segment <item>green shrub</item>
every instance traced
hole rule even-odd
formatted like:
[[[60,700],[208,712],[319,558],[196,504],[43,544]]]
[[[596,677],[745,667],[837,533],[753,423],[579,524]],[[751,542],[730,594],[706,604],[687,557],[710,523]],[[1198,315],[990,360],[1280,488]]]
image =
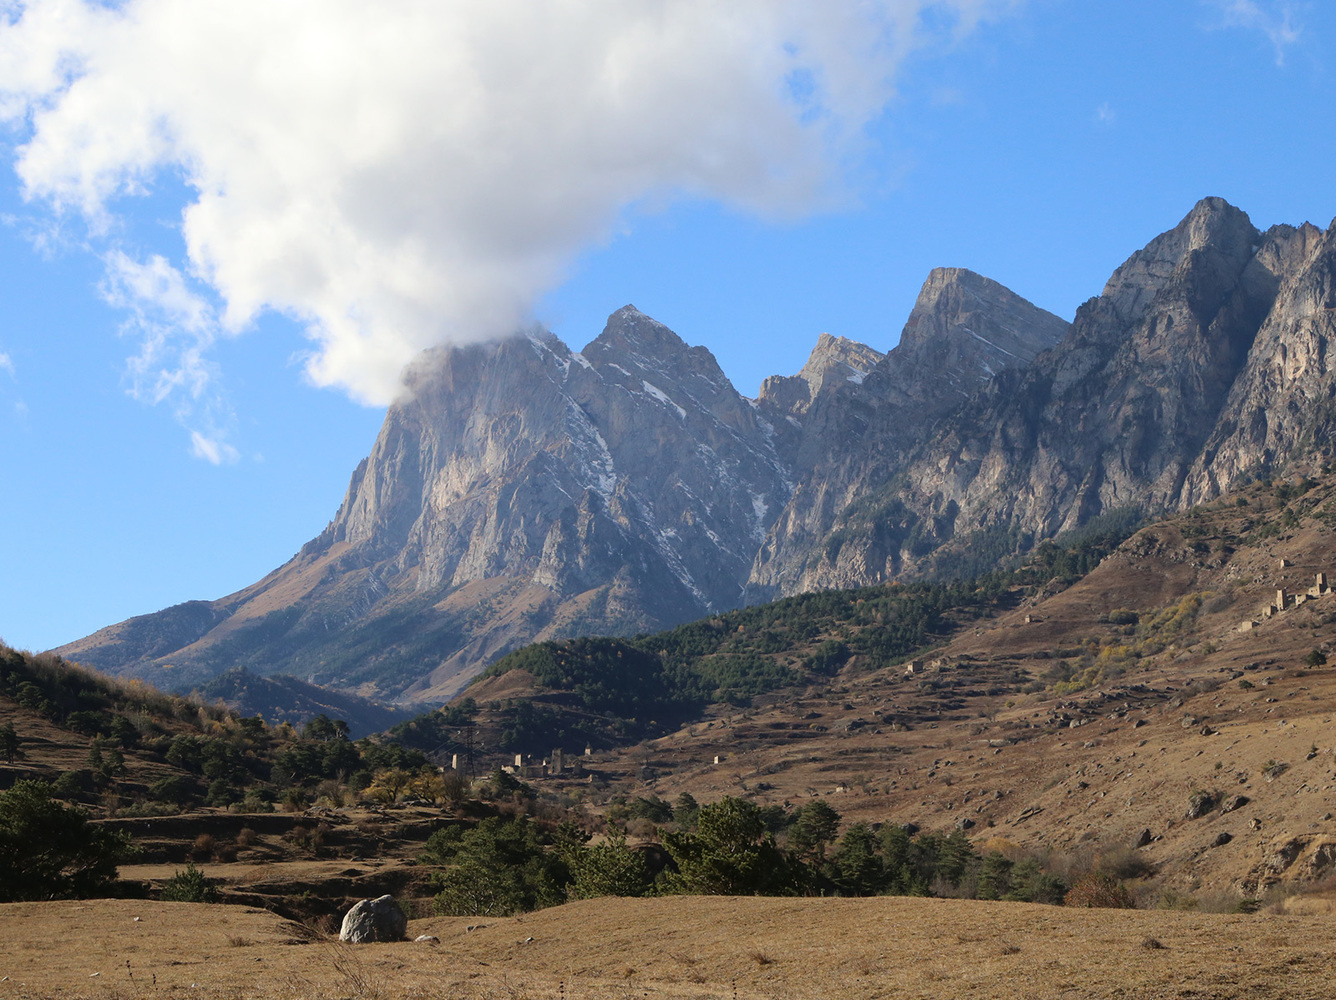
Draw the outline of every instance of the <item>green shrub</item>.
[[[194,796],[196,790],[194,782],[185,776],[177,775],[171,775],[158,780],[150,786],[149,793],[156,801],[182,805],[188,803]]]
[[[267,790],[255,788],[248,788],[242,802],[243,811],[249,813],[271,813],[275,811],[273,803],[266,796]]]
[[[144,800],[133,803],[120,809],[117,814],[124,818],[162,817],[179,814],[179,807],[166,803],[149,800]]]
[[[209,903],[216,902],[220,896],[216,888],[193,863],[189,862],[185,871],[178,871],[165,883],[159,898],[164,901]]]
[[[67,799],[76,798],[84,789],[83,771],[64,771],[50,784],[50,792],[55,798]]]

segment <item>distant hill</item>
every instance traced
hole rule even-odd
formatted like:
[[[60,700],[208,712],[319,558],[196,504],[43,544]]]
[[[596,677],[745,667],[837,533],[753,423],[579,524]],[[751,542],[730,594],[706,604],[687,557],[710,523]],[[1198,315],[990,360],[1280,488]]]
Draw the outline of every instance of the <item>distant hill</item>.
[[[927,655],[967,628],[980,628],[1042,588],[1052,593],[1086,575],[1132,531],[1130,522],[1121,521],[1103,532],[1083,531],[1040,545],[1021,566],[967,581],[945,584],[914,583],[817,592],[715,615],[662,632],[626,638],[592,637],[534,643],[497,660],[446,711],[429,713],[393,728],[388,736],[423,750],[463,751],[465,728],[474,750],[544,752],[551,747],[611,749],[662,736],[713,713],[783,704],[841,683],[841,678],[874,674]],[[987,683],[999,694],[1023,682],[1004,672]]]
[[[925,830],[962,829],[978,847],[1018,858],[1066,854],[1075,863],[1103,859],[1144,905],[1225,910],[1261,905],[1336,877],[1336,828],[1330,798],[1336,755],[1330,732],[1336,701],[1336,470],[1261,480],[1217,500],[1148,522],[1119,545],[1053,550],[1007,589],[1012,598],[944,614],[927,651],[879,667],[857,654],[832,673],[800,668],[802,661],[834,639],[854,650],[860,632],[876,636],[875,615],[861,628],[855,619],[877,592],[829,592],[832,613],[808,616],[791,604],[790,630],[750,628],[760,607],[720,616],[734,624],[694,654],[704,663],[736,641],[794,671],[796,682],[734,703],[711,703],[670,731],[629,740],[584,758],[584,773],[639,810],[639,797],[674,803],[684,792],[703,802],[738,794],[767,809],[824,799],[849,822],[914,824]],[[469,689],[479,726],[501,734],[527,699],[535,721],[578,725],[582,685],[600,678],[598,657],[584,672],[585,644],[576,643],[507,659]],[[539,758],[557,746],[579,754],[581,743],[551,741],[549,729],[513,749]],[[711,618],[682,629],[708,635]]]
[[[206,702],[221,701],[242,716],[262,716],[269,724],[290,723],[299,729],[314,717],[321,714],[347,722],[350,735],[355,739],[385,730],[408,717],[410,713],[385,707],[365,699],[312,685],[287,676],[262,677],[242,667],[236,667],[221,674],[198,689],[197,695]]]
[[[141,681],[110,678],[48,654],[31,654],[0,645],[0,731],[12,745],[0,745],[0,791],[22,778],[48,781],[58,797],[96,809],[101,816],[168,816],[204,804],[235,811],[272,812],[286,793],[294,806],[306,804],[320,780],[347,780],[360,770],[364,785],[377,768],[423,765],[423,754],[369,740],[349,739],[355,734],[314,713],[312,726],[297,728],[244,715],[215,701],[166,694]],[[252,685],[238,676],[238,690],[273,692],[263,683]]]

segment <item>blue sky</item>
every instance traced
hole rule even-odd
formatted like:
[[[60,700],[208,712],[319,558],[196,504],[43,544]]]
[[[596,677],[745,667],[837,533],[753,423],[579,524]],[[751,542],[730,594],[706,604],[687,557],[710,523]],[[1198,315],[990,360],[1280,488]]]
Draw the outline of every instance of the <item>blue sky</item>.
[[[196,102],[175,107],[175,154],[147,132],[141,148],[108,153],[62,88],[41,75],[49,37],[28,26],[43,4],[10,13],[0,53],[34,55],[26,77],[0,75],[0,303],[0,460],[8,473],[0,504],[5,573],[0,580],[0,637],[36,650],[186,599],[219,597],[263,577],[326,525],[383,419],[387,370],[425,341],[476,336],[513,316],[540,320],[577,348],[596,336],[608,314],[629,301],[713,352],[740,390],[752,395],[764,375],[795,372],[823,330],[891,348],[929,268],[968,266],[1067,318],[1127,255],[1176,223],[1200,197],[1219,194],[1247,211],[1257,225],[1333,220],[1335,16],[1329,3],[1039,0],[1016,3],[927,4],[918,32],[857,64],[839,93],[839,60],[813,63],[830,77],[829,93],[791,120],[738,70],[739,52],[671,39],[701,34],[699,24],[668,25],[629,61],[673,85],[620,81],[644,106],[622,121],[596,89],[574,89],[527,123],[533,92],[473,95],[490,122],[478,135],[435,125],[469,90],[434,64],[384,90],[404,112],[404,152],[397,150],[365,80],[339,77],[348,60],[322,59],[323,87],[289,109],[303,121],[330,110],[328,130],[270,129],[278,144],[245,154],[228,121],[255,116],[242,85],[194,66],[188,25],[168,23],[184,54],[178,72]],[[170,16],[148,0],[120,8],[139,28],[92,27],[63,45],[83,56],[98,118],[117,142],[168,112],[143,112],[127,70],[148,58],[145,25]],[[446,24],[478,65],[518,58],[487,39],[513,36],[513,24]],[[368,187],[347,220],[322,217],[331,202],[304,197],[329,179],[330,188]],[[774,30],[798,32],[813,52],[857,38],[795,16]],[[480,136],[508,157],[464,173],[461,136]],[[587,57],[585,31],[551,79],[570,79]],[[243,39],[252,35],[240,3],[220,7]],[[290,163],[305,164],[288,187],[265,186]],[[551,25],[534,27],[535,45],[562,46]],[[614,161],[587,158],[596,145],[630,150]],[[350,112],[366,94],[370,139]],[[226,52],[228,25],[213,25],[204,36]],[[353,168],[326,176],[320,166],[346,154]],[[353,48],[368,33],[335,18]],[[382,163],[362,159],[377,140],[390,152]],[[891,29],[910,3],[886,3]],[[277,77],[266,85],[297,93],[301,83]],[[357,284],[357,310],[336,293]],[[222,208],[199,194],[227,189]],[[713,92],[720,109],[696,114]],[[432,243],[419,259],[403,248]]]

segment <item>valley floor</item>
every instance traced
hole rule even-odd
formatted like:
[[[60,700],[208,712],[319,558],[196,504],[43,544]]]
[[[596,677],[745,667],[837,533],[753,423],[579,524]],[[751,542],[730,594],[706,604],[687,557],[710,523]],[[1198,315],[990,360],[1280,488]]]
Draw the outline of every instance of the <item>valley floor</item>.
[[[1026,904],[886,897],[864,899],[674,897],[642,900],[595,899],[512,918],[430,918],[411,921],[408,936],[436,935],[441,942],[343,946],[265,911],[237,906],[109,900],[0,904],[0,996],[25,997],[382,998],[470,1000],[671,998],[824,1000],[831,998],[1079,997],[1084,998],[1328,998],[1336,995],[1336,938],[1329,913],[1228,915],[1156,911],[1082,910]]]

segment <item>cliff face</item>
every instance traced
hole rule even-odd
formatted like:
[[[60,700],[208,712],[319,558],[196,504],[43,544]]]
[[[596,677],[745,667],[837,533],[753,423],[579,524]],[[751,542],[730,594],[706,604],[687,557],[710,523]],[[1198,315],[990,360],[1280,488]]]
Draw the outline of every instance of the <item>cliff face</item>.
[[[1273,472],[1293,458],[1307,458],[1311,463],[1330,459],[1335,435],[1333,399],[1336,394],[1329,355],[1336,340],[1336,224],[1325,233],[1310,225],[1272,228],[1257,256],[1259,267],[1276,282],[1273,304],[1254,341],[1242,371],[1230,387],[1214,429],[1190,469],[1180,503],[1189,505],[1219,494],[1250,474]]]
[[[438,351],[410,373],[407,400],[390,409],[383,432],[334,521],[309,549],[320,552],[343,542],[393,575],[414,574],[413,589],[425,593],[503,576],[524,579],[562,595],[598,587],[621,575],[655,591],[670,617],[732,606],[769,511],[785,503],[789,489],[764,419],[730,385],[707,350],[689,347],[668,329],[628,306],[613,316],[603,334],[578,355],[548,334],[482,347]]]
[[[1336,389],[1327,361],[1336,306],[1336,230],[1281,226],[1259,233],[1243,213],[1219,199],[1205,199],[1177,226],[1131,256],[1069,324],[980,275],[954,268],[931,271],[899,340],[888,353],[823,333],[802,372],[767,379],[754,402],[735,392],[711,355],[628,305],[578,354],[547,333],[427,354],[407,373],[405,398],[391,408],[372,454],[357,468],[338,514],[293,560],[250,588],[215,602],[193,602],[113,626],[59,651],[95,666],[181,689],[239,665],[402,701],[440,701],[503,652],[536,638],[655,629],[751,601],[818,588],[981,570],[1032,541],[1127,511],[1183,508],[1216,495],[1248,476],[1330,460]]]

